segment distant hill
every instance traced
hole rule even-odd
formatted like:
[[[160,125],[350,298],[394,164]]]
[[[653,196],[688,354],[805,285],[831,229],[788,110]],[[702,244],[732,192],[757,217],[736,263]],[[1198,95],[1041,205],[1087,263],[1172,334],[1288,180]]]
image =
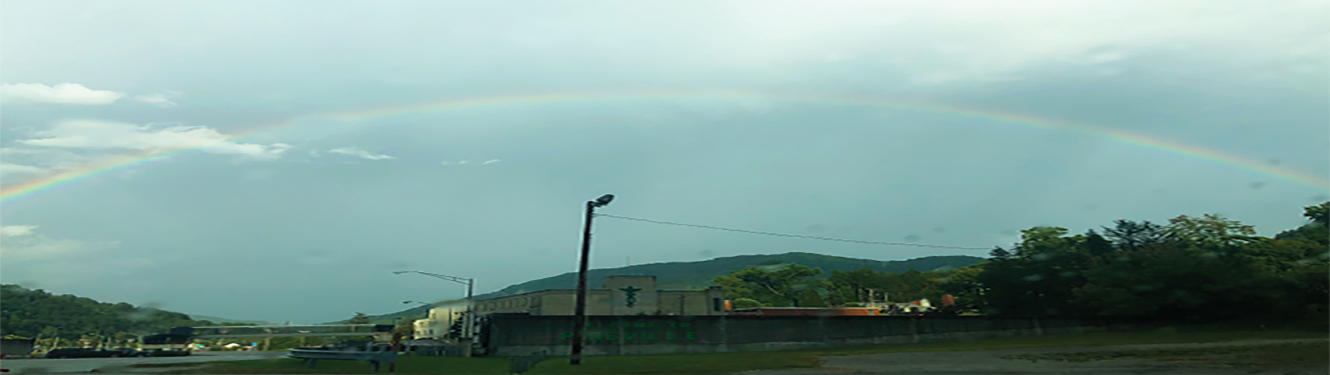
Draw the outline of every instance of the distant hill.
[[[42,333],[44,338],[53,335],[68,339],[78,338],[84,335],[125,333],[131,335],[165,333],[170,327],[210,325],[215,323],[193,319],[186,314],[137,306],[126,303],[109,303],[72,295],[55,295],[39,289],[32,290],[16,285],[5,284],[0,287],[0,334],[32,338]]]
[[[985,258],[970,256],[935,256],[895,261],[883,261],[797,252],[774,255],[748,255],[717,258],[703,261],[654,263],[614,268],[590,270],[588,274],[589,288],[599,288],[604,277],[614,275],[654,275],[657,279],[657,287],[661,289],[698,289],[710,286],[713,278],[750,266],[789,264],[798,264],[822,269],[824,278],[834,271],[850,271],[864,268],[881,272],[897,273],[911,270],[928,271],[961,268],[977,263]],[[489,299],[548,289],[576,289],[577,272],[570,272],[561,275],[515,284],[494,292],[477,295],[476,299]],[[395,313],[370,317],[377,324],[391,323],[394,319],[400,317],[421,318],[427,314],[429,307],[419,306]]]

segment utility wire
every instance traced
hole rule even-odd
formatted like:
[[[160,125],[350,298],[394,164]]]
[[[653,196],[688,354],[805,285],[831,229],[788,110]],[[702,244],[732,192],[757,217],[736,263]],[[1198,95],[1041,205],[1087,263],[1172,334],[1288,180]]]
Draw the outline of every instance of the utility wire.
[[[669,222],[596,213],[595,216],[600,217],[605,217],[658,224],[691,227],[745,233],[773,236],[819,240],[865,244],[907,246],[949,249],[978,250],[992,250],[988,248],[961,247],[933,245],[906,243],[854,240],[812,236],[799,235],[765,232],[700,225]]]

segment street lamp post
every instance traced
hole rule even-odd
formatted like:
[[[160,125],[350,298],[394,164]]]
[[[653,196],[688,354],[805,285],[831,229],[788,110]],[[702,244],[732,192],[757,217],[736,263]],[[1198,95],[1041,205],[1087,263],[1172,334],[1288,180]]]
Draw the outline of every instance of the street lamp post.
[[[471,337],[473,327],[471,327],[474,321],[472,315],[473,295],[474,279],[457,277],[418,271],[393,271],[394,274],[416,273],[462,284],[467,285],[467,297],[466,316],[464,319],[462,336],[467,338]],[[407,301],[407,303],[412,301]]]
[[[574,335],[571,350],[570,365],[580,365],[585,336],[585,330],[587,322],[586,310],[587,288],[587,278],[592,220],[595,214],[595,208],[608,205],[615,197],[611,194],[606,194],[595,200],[586,202],[585,221],[579,269],[578,283],[576,295]]]

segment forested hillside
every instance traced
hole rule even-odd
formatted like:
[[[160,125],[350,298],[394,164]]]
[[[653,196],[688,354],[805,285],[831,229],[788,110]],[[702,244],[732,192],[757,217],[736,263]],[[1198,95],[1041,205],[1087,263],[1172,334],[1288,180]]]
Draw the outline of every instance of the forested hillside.
[[[847,272],[832,269],[829,278],[819,278],[827,270],[800,265],[778,268],[746,267],[714,279],[739,306],[838,306],[864,300],[867,291],[890,295],[893,302],[952,294],[961,309],[972,309],[990,315],[1023,316],[1132,316],[1195,322],[1241,319],[1325,319],[1330,301],[1330,223],[1326,222],[1330,203],[1303,208],[1307,224],[1269,238],[1256,236],[1254,227],[1217,215],[1179,216],[1162,225],[1144,221],[1118,220],[1100,230],[1073,235],[1061,227],[1034,227],[1022,231],[1021,241],[1009,248],[995,248],[988,260],[955,271],[889,273],[863,269]]]
[[[657,279],[657,287],[661,289],[696,289],[711,286],[715,277],[749,266],[797,264],[819,268],[828,271],[847,271],[863,269],[887,273],[898,273],[912,270],[925,271],[957,269],[975,264],[985,258],[970,256],[937,256],[895,261],[886,261],[852,258],[799,252],[785,254],[732,256],[692,262],[669,262],[590,270],[588,276],[591,288],[600,288],[600,282],[604,277],[614,275],[654,275]],[[575,271],[513,285],[494,292],[477,295],[476,299],[487,299],[546,289],[572,289],[576,287],[577,275]],[[370,317],[376,323],[383,324],[390,323],[397,318],[416,318],[424,316],[429,307],[418,306],[395,313]]]
[[[31,290],[15,285],[0,285],[0,334],[32,338],[39,335],[44,338],[57,337],[68,339],[77,339],[164,333],[171,327],[213,325],[210,321],[192,319],[186,314],[136,306],[126,303],[107,303],[72,295],[55,295],[42,290]]]
[[[657,289],[696,289],[711,286],[715,277],[743,267],[759,265],[796,264],[819,268],[827,272],[835,270],[848,271],[858,269],[868,269],[879,272],[897,273],[911,270],[928,271],[939,269],[957,269],[977,263],[985,258],[969,256],[938,256],[896,261],[883,261],[843,257],[809,253],[796,252],[774,255],[748,255],[717,258],[705,261],[653,263],[623,267],[591,270],[587,273],[592,288],[597,288],[604,277],[614,275],[654,275],[657,279]],[[576,287],[577,277],[576,271],[556,276],[534,280],[510,286],[495,292],[479,295],[479,299],[494,298],[533,291],[549,289],[572,289]]]

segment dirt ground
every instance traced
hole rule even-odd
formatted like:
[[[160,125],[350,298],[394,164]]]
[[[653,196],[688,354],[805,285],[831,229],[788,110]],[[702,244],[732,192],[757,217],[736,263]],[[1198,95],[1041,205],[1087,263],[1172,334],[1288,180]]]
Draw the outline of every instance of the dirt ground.
[[[1133,358],[1122,358],[1077,362],[1069,361],[1021,359],[1025,357],[1069,353],[1101,353],[1144,350],[1163,350],[1220,347],[1238,347],[1290,343],[1325,341],[1325,339],[1305,340],[1261,340],[1215,343],[1138,345],[1090,347],[1035,348],[1021,349],[875,354],[825,357],[822,369],[747,372],[742,375],[865,374],[1148,374],[1226,375],[1231,374],[1330,374],[1325,364],[1296,364],[1235,366],[1230,363],[1241,360],[1233,355],[1212,356],[1190,360],[1164,360]]]

